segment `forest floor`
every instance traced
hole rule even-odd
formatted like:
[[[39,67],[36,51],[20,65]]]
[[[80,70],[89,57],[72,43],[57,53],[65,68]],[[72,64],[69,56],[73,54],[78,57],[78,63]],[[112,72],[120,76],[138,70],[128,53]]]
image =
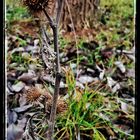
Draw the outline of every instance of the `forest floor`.
[[[55,129],[55,139],[62,140],[130,140],[134,140],[134,125],[135,121],[134,117],[135,107],[135,57],[134,34],[134,3],[130,0],[127,1],[123,0],[111,2],[109,0],[105,1],[101,1],[100,9],[98,19],[95,20],[92,28],[85,28],[75,32],[68,32],[60,29],[59,38],[60,59],[62,74],[62,79],[60,85],[60,93],[57,106],[57,113]],[[49,64],[49,60],[46,64],[42,58],[39,28],[31,17],[28,15],[26,10],[22,7],[9,4],[11,5],[7,5],[7,39],[7,52],[6,56],[7,70],[7,133],[8,140],[25,139],[45,140],[46,131],[48,127],[47,120],[49,117],[52,100],[52,96],[54,92],[54,82],[55,78],[53,72],[48,70],[46,65]],[[75,42],[75,33],[77,35],[77,39]]]

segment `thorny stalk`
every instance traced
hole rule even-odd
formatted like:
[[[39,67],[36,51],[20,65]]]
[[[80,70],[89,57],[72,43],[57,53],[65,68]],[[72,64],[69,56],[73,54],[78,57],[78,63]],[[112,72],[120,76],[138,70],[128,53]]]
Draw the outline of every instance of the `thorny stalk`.
[[[61,78],[61,74],[60,63],[59,54],[58,39],[58,26],[60,18],[63,5],[63,0],[59,0],[57,1],[58,5],[56,19],[54,22],[50,16],[49,16],[44,7],[42,7],[43,11],[47,18],[49,22],[51,28],[52,28],[54,40],[54,51],[56,55],[56,61],[55,59],[56,67],[56,72],[55,76],[56,74],[55,83],[55,90],[53,96],[53,101],[51,111],[49,122],[48,125],[49,123],[48,133],[48,137],[47,135],[48,140],[53,140],[54,138],[53,139],[54,131],[55,119],[56,113],[57,103],[59,92],[60,82]]]

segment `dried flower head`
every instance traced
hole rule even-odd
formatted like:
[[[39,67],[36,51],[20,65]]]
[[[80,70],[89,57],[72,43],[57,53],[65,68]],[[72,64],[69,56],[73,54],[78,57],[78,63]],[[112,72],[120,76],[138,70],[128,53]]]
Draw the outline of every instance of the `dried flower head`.
[[[33,14],[34,14],[42,12],[42,7],[43,7],[48,11],[50,11],[50,9],[54,9],[55,1],[56,0],[22,0],[24,5],[28,7],[29,11]]]
[[[58,99],[57,104],[57,108],[56,113],[59,114],[64,113],[67,109],[67,103],[62,99]],[[52,99],[48,100],[47,99],[46,106],[46,112],[50,112],[51,111],[52,103]]]
[[[42,95],[36,87],[33,87],[29,89],[26,91],[26,96],[27,102],[33,103],[34,102],[38,101],[41,96]]]
[[[39,90],[39,89],[35,87],[33,87],[29,88],[26,92],[26,96],[27,102],[32,103],[35,105],[39,103],[40,101],[40,104],[42,100],[45,99],[46,103],[45,108],[46,112],[49,112],[49,114],[51,110],[53,97],[52,96],[49,92],[45,92],[45,94],[40,91],[42,90]],[[65,112],[67,109],[67,103],[59,96],[57,103],[57,114],[58,114]]]
[[[61,113],[65,112],[67,109],[67,104],[63,99],[59,99],[57,103],[57,112],[58,114]]]

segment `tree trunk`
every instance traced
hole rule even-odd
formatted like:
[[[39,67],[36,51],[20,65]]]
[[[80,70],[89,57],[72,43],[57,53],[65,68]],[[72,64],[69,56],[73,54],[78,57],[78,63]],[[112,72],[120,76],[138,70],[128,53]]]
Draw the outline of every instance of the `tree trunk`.
[[[66,31],[70,30],[72,23],[74,26],[74,28],[75,30],[80,29],[86,27],[90,27],[90,23],[94,20],[96,11],[98,10],[98,5],[99,7],[100,0],[63,0],[65,1],[64,6],[62,11],[61,20],[61,26],[62,28],[68,30]]]

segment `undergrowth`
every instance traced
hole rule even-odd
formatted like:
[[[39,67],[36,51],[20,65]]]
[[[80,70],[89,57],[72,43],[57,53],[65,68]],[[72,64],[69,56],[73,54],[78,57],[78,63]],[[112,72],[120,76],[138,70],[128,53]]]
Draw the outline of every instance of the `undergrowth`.
[[[120,105],[117,101],[118,97],[113,94],[109,91],[105,89],[95,88],[94,85],[91,89],[88,84],[84,87],[86,88],[82,90],[76,87],[76,80],[72,70],[66,71],[66,83],[68,87],[68,96],[65,96],[68,106],[67,111],[64,113],[57,116],[56,124],[55,129],[55,138],[59,140],[65,139],[69,140],[73,140],[82,138],[88,140],[100,140],[113,139],[116,135],[118,139],[134,140],[134,135],[127,134],[117,127],[113,125],[114,120],[118,117],[117,111],[120,111]],[[81,61],[86,60],[87,64],[92,66],[97,63],[102,64],[107,68],[112,68],[110,75],[116,70],[114,63],[116,60],[122,61],[126,61],[127,68],[134,68],[134,64],[129,60],[123,56],[119,56],[117,57],[113,56],[106,60],[101,57],[101,49],[106,48],[119,48],[123,49],[128,50],[133,47],[134,37],[134,2],[131,0],[126,1],[124,0],[101,0],[101,10],[99,18],[100,18],[99,27],[104,25],[104,28],[99,28],[95,40],[98,44],[95,49],[91,50],[86,49],[83,44],[86,40],[81,40],[77,46],[79,50],[83,50],[86,54],[86,58],[83,54],[79,54],[78,63],[83,62]],[[15,20],[21,20],[29,18],[26,9],[22,7],[15,7],[11,4],[12,5],[7,6],[7,16],[8,24]],[[38,59],[33,60],[30,56],[27,60],[20,54],[14,54],[9,58],[11,62],[15,62],[19,64],[23,63],[27,66],[30,62],[39,63]],[[66,39],[61,37],[59,41],[60,41],[61,50],[66,51],[66,47],[69,43]],[[18,39],[21,47],[26,46],[27,42],[19,38]],[[127,114],[127,119],[134,121],[134,114]],[[130,78],[127,83],[134,86],[134,81]],[[68,64],[69,64],[75,61],[75,57],[74,59],[70,60]],[[43,134],[39,136],[43,138]],[[48,127],[45,124],[45,129]],[[93,25],[94,27],[97,25]],[[43,133],[45,133],[42,129]]]

